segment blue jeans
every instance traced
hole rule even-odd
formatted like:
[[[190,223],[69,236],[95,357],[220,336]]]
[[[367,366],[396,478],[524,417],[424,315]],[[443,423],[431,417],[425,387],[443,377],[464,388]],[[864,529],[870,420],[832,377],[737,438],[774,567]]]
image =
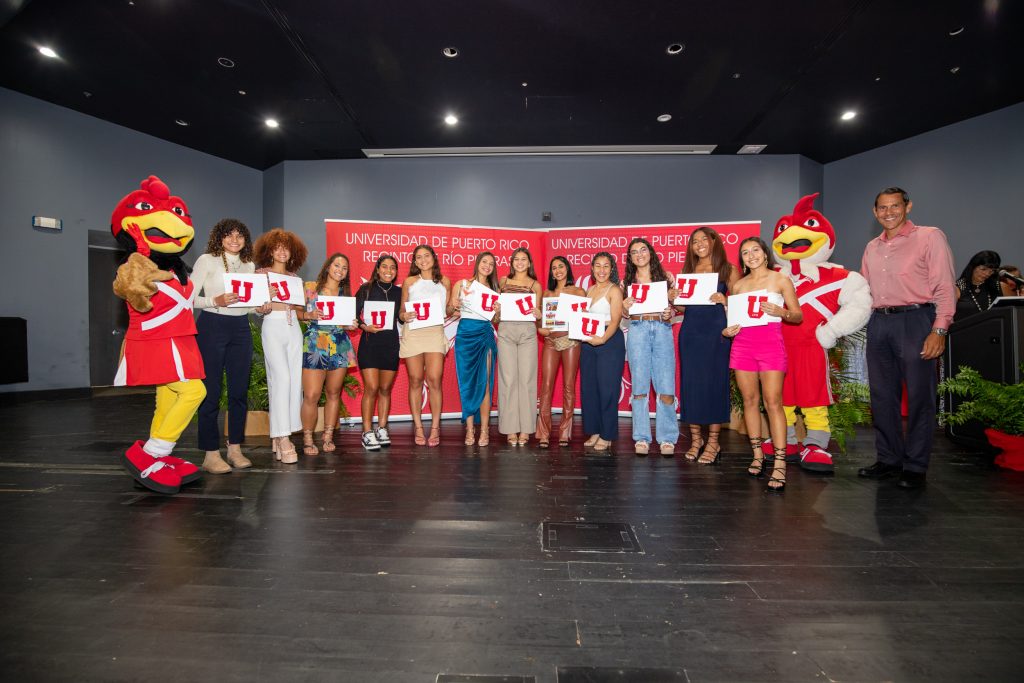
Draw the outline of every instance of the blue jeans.
[[[675,347],[671,325],[656,321],[634,320],[629,323],[627,338],[627,354],[632,379],[631,404],[632,409],[633,441],[651,442],[649,408],[649,392],[653,382],[656,407],[656,430],[658,442],[675,444],[679,436],[679,428],[676,412],[675,381],[676,374]],[[667,403],[661,399],[666,396],[672,399]]]

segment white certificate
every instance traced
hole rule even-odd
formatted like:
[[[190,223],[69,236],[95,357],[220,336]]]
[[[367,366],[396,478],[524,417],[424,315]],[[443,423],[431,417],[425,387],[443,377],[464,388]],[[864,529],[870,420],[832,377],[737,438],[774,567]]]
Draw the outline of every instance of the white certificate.
[[[611,319],[609,314],[583,312],[574,312],[569,315],[567,322],[569,338],[582,341],[593,337],[599,337],[604,335],[608,321]]]
[[[728,299],[727,326],[738,325],[744,327],[763,326],[773,322],[781,322],[781,317],[769,315],[761,310],[761,304],[766,302],[782,306],[785,301],[780,293],[770,293],[763,289],[727,297]]]
[[[634,302],[628,311],[629,315],[635,315],[660,313],[669,307],[667,293],[668,289],[666,280],[650,283],[633,283],[627,287],[626,298],[633,298]]]
[[[474,314],[488,320],[492,320],[495,312],[495,305],[499,299],[499,294],[485,285],[475,280],[470,285],[468,294],[463,295],[463,305]]]
[[[583,312],[588,311],[592,301],[589,297],[563,293],[558,298],[558,307],[556,317],[559,320],[567,321],[570,314],[574,312]]]
[[[444,325],[444,313],[445,300],[439,297],[416,301],[410,301],[405,304],[405,312],[412,315],[407,317],[407,325],[409,330]]]
[[[257,307],[269,302],[269,286],[266,274],[232,273],[223,273],[224,289],[226,293],[234,293],[238,295],[238,301],[228,307]]]
[[[537,297],[532,293],[501,293],[498,300],[501,307],[501,320],[513,322],[537,322],[532,310],[538,307]]]
[[[302,280],[298,277],[278,274],[274,273],[266,273],[270,286],[276,285],[278,289],[278,295],[274,298],[274,302],[278,302],[301,306],[305,306],[305,299]]]
[[[547,297],[542,300],[542,327],[554,331],[567,331],[567,326],[565,319],[558,317],[559,301],[560,297]]]
[[[388,301],[365,301],[362,313],[362,320],[363,324],[373,326],[381,330],[390,330],[394,329],[394,317],[395,303]]]
[[[717,290],[719,276],[715,273],[679,274],[676,278],[676,288],[679,292],[673,304],[686,306],[701,305],[714,305],[709,299]]]
[[[318,325],[328,325],[349,326],[355,324],[356,304],[355,297],[318,295],[315,305],[320,312],[321,318],[317,321]]]

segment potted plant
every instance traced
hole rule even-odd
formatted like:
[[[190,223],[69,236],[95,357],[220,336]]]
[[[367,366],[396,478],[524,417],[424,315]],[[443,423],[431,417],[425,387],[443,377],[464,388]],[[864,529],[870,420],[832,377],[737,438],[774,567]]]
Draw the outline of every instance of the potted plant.
[[[976,369],[961,365],[957,374],[944,380],[938,387],[941,393],[948,392],[964,399],[947,418],[952,425],[961,425],[975,420],[986,426],[984,432],[990,444],[1001,451],[994,460],[997,465],[1018,471],[1024,471],[1024,383],[1006,384],[984,379]]]
[[[261,329],[258,323],[250,319],[249,323],[252,337],[253,354],[248,391],[248,412],[245,430],[245,435],[269,435],[269,401],[265,360],[264,359]],[[350,397],[355,397],[361,390],[361,385],[354,374],[347,372],[341,390]],[[219,405],[224,412],[228,410],[226,381],[226,377],[223,382]],[[319,403],[321,407],[316,430],[322,430],[323,416],[322,407],[326,399],[322,395]],[[340,401],[340,418],[348,418],[350,414],[344,402]],[[306,326],[302,326],[303,334]]]

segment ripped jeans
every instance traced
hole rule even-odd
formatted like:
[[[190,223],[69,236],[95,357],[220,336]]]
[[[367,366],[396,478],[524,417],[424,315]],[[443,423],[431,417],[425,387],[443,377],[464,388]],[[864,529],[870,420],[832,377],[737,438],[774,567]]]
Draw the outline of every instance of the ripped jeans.
[[[629,325],[626,347],[632,382],[631,395],[632,419],[632,435],[635,442],[651,442],[649,407],[649,393],[653,382],[655,394],[657,442],[675,444],[679,436],[679,426],[676,410],[675,381],[676,375],[675,346],[671,325],[658,321],[632,320]]]

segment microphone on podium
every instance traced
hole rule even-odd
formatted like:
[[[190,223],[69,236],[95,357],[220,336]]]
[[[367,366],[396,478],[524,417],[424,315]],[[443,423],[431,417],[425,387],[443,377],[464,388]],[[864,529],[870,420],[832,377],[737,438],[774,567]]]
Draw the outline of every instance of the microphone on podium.
[[[1024,286],[1024,279],[1017,277],[1005,270],[1001,269],[998,273],[999,278],[1003,278],[1011,280],[1015,282],[1020,286]]]

